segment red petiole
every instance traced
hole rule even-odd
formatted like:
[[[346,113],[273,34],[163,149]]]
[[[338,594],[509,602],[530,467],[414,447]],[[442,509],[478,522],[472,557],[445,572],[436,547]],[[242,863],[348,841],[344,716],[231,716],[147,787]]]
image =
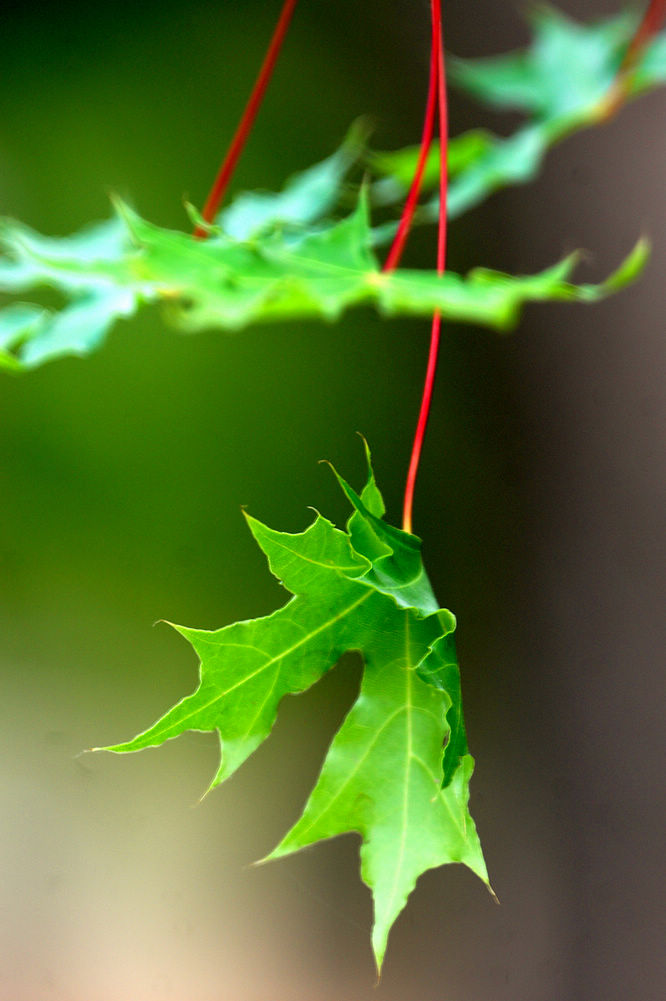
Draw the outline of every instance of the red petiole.
[[[205,222],[212,223],[216,215],[253,125],[264,96],[290,23],[297,0],[285,0],[284,4],[259,73],[236,131],[204,206],[202,216]],[[205,238],[207,234],[204,227],[198,225],[193,233],[196,238]]]
[[[433,33],[429,85],[422,137],[417,164],[397,231],[382,270],[389,273],[398,266],[412,222],[421,189],[423,176],[430,149],[434,128],[435,113],[437,105],[438,67],[438,58],[435,34]]]
[[[429,85],[419,158],[396,234],[383,268],[386,273],[397,267],[407,239],[420,193],[424,171],[433,136],[436,109],[439,108],[440,154],[440,210],[438,234],[437,269],[440,274],[444,273],[446,252],[447,154],[447,108],[441,12],[441,0],[431,0],[432,44]],[[297,0],[285,0],[282,10],[255,84],[231,143],[203,208],[202,217],[206,223],[212,223],[217,213],[257,115],[290,23]],[[404,501],[403,526],[405,531],[411,532],[413,495],[422,446],[429,414],[437,362],[441,323],[440,313],[436,313],[433,318],[429,356],[424,389],[407,478]],[[197,226],[194,232],[195,238],[206,238],[204,226]]]
[[[383,267],[385,273],[396,268],[400,260],[413,219],[421,188],[423,176],[434,132],[435,112],[439,111],[440,175],[440,204],[437,252],[437,272],[443,275],[446,261],[446,231],[448,176],[447,160],[448,144],[448,118],[442,26],[441,0],[431,0],[432,42],[429,85],[419,157],[395,238]],[[202,211],[202,218],[207,223],[213,222],[258,113],[298,0],[285,0],[283,7],[259,73],[238,126]],[[403,512],[403,529],[411,534],[414,489],[431,403],[437,363],[441,326],[441,315],[437,311],[433,317],[429,355],[423,393],[406,482]],[[195,238],[206,238],[204,226],[197,226],[194,232]]]
[[[607,99],[601,110],[602,117],[607,118],[617,111],[627,96],[627,87],[632,73],[639,59],[647,46],[659,30],[666,17],[666,0],[650,0],[646,11],[626,50]]]
[[[620,70],[620,75],[629,72],[634,66],[637,60],[649,42],[658,31],[666,16],[666,0],[651,0],[645,14],[626,51]]]
[[[438,227],[437,270],[439,274],[444,274],[446,259],[448,168],[447,164],[448,146],[448,113],[441,8],[441,0],[431,0],[433,55],[431,71],[431,86],[436,97],[439,113],[440,181],[440,203]],[[406,532],[412,533],[412,514],[414,491],[424,437],[430,410],[438,357],[441,326],[441,314],[437,311],[433,317],[428,362],[421,404],[408,471],[404,497],[402,528]],[[410,208],[406,204],[403,219]],[[426,122],[430,105],[429,94]],[[413,214],[413,206],[408,220]],[[424,127],[424,140],[427,131]],[[418,196],[418,189],[414,201]],[[418,174],[418,165],[415,180]]]

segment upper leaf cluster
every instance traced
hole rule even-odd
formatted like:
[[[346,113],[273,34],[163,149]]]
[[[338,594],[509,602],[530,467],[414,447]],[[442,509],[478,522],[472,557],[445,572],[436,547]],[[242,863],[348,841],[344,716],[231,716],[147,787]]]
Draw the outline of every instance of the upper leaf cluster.
[[[417,159],[414,149],[370,156],[367,163],[382,179],[361,188],[350,214],[340,219],[338,205],[349,192],[349,171],[362,154],[363,126],[356,126],[335,154],[291,179],[280,193],[244,193],[222,212],[205,241],[153,225],[116,199],[116,217],[67,238],[45,238],[13,220],[0,220],[0,290],[13,298],[0,311],[0,366],[20,371],[61,355],[84,354],[98,347],[116,320],[129,317],[146,304],[160,303],[168,323],[185,332],[210,327],[233,331],[253,323],[299,318],[336,319],[347,309],[367,302],[386,315],[430,316],[437,309],[447,319],[505,329],[516,323],[523,303],[536,300],[595,301],[633,280],[644,264],[647,248],[641,243],[613,276],[601,285],[572,284],[575,255],[538,274],[525,277],[476,268],[467,276],[403,269],[384,274],[373,249],[394,231],[393,223],[371,227],[369,205],[401,200]],[[450,215],[459,214],[503,184],[521,182],[534,175],[548,146],[569,133],[601,119],[631,26],[626,16],[583,28],[546,7],[532,13],[535,40],[529,50],[491,59],[451,62],[454,80],[479,98],[498,107],[520,109],[529,121],[507,139],[477,129],[450,141]],[[666,37],[663,33],[646,49],[627,82],[629,96],[666,80]],[[63,304],[55,310],[35,302],[31,292],[44,286],[57,289]],[[437,198],[420,207],[421,220],[437,217]],[[433,152],[426,173],[426,186],[434,181],[439,166]]]

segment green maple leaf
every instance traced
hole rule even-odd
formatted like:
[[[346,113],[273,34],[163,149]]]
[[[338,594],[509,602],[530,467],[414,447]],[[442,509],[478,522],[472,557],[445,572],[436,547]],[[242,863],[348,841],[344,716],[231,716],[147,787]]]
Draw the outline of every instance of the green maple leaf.
[[[341,477],[337,477],[354,510],[344,533],[319,514],[303,534],[278,533],[246,515],[251,532],[268,559],[271,570],[294,596],[286,605],[265,618],[240,622],[213,632],[175,627],[192,645],[200,660],[200,686],[135,739],[105,749],[125,753],[160,744],[188,730],[219,732],[222,760],[210,788],[228,778],[270,733],[283,695],[304,691],[326,673],[347,650],[359,651],[365,661],[360,693],[332,743],[318,780],[300,820],[267,858],[278,858],[319,840],[347,832],[358,832],[362,836],[361,872],[374,897],[373,951],[380,969],[389,931],[421,873],[444,863],[463,862],[487,884],[488,877],[476,829],[468,810],[469,782],[473,768],[462,719],[460,681],[454,641],[455,617],[436,603],[422,563],[419,539],[385,523],[383,503],[375,482],[368,453],[369,479],[360,497]]]
[[[635,278],[645,262],[646,246],[641,243],[613,277],[598,285],[575,285],[569,280],[577,259],[576,254],[533,276],[513,276],[485,269],[474,269],[468,276],[402,269],[383,274],[374,253],[367,199],[363,190],[353,213],[339,221],[322,220],[316,227],[264,220],[257,235],[240,240],[216,229],[205,242],[149,223],[118,201],[117,218],[65,239],[44,238],[18,223],[0,220],[0,244],[6,255],[0,262],[0,291],[18,294],[42,284],[54,287],[67,300],[55,313],[31,303],[13,302],[0,312],[0,367],[28,368],[64,354],[84,354],[98,346],[116,319],[129,317],[146,303],[162,302],[166,318],[179,329],[190,332],[213,327],[234,332],[252,323],[299,318],[338,319],[346,309],[368,302],[386,315],[431,316],[436,309],[446,318],[503,329],[513,327],[525,302],[546,300],[597,301]]]
[[[478,129],[453,138],[449,145],[448,163],[451,179],[448,201],[448,216],[453,219],[504,185],[525,183],[536,176],[549,147],[580,129],[597,124],[606,114],[607,102],[626,48],[636,27],[636,15],[626,13],[589,25],[581,25],[550,7],[541,4],[529,10],[534,39],[527,49],[489,58],[468,60],[450,57],[447,64],[452,82],[484,103],[501,110],[523,111],[527,122],[506,138]],[[419,153],[418,146],[392,152],[369,155],[370,167],[384,177],[374,188],[374,196],[382,205],[402,200],[411,181]],[[625,98],[631,98],[666,82],[666,31],[656,36],[640,55],[626,81]],[[439,172],[439,150],[433,147],[424,173],[424,190],[437,187]],[[437,218],[439,206],[437,197],[421,208],[420,220],[426,222]]]

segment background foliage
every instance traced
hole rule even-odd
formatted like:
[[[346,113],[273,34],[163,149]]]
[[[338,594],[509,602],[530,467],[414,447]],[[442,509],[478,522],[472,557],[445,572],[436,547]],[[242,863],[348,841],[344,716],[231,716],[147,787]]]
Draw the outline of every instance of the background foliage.
[[[502,907],[494,908],[470,875],[450,869],[426,875],[399,925],[378,993],[368,983],[369,899],[356,878],[356,845],[351,838],[259,870],[243,868],[273,845],[284,830],[285,809],[296,817],[329,739],[358,684],[358,664],[345,661],[319,689],[288,703],[276,735],[226,788],[190,811],[215,765],[215,745],[194,737],[137,759],[76,758],[79,749],[133,732],[192,684],[196,662],[155,619],[163,617],[208,627],[272,609],[281,599],[240,517],[239,506],[288,531],[304,529],[312,502],[342,523],[346,507],[317,459],[330,458],[355,482],[364,475],[355,429],[369,436],[390,512],[396,517],[426,350],[427,324],[401,321],[383,325],[368,311],[330,329],[304,324],[259,329],[240,339],[165,337],[155,318],[141,320],[86,363],[66,360],[0,387],[0,651],[3,691],[3,990],[14,999],[351,999],[613,999],[663,997],[654,914],[664,894],[655,878],[662,821],[655,762],[663,632],[659,586],[663,538],[663,398],[664,92],[635,104],[602,130],[581,134],[555,150],[535,185],[502,193],[452,228],[451,266],[535,270],[578,245],[591,248],[588,281],[604,277],[643,227],[654,236],[654,259],[640,285],[593,309],[532,306],[514,339],[449,327],[416,514],[436,592],[458,614],[469,738],[478,763],[472,804]],[[236,4],[82,5],[8,16],[0,102],[0,208],[45,232],[67,232],[106,213],[108,188],[132,199],[144,215],[165,225],[180,225],[182,194],[201,202],[272,25],[270,4],[246,1]],[[302,4],[237,185],[275,187],[287,173],[329,153],[356,114],[375,114],[377,145],[387,149],[416,139],[425,84],[428,27],[414,16],[414,2]],[[448,11],[448,44],[462,56],[487,54],[524,43],[527,31],[512,7],[485,2]],[[481,122],[500,132],[514,121],[456,100],[453,131]],[[562,8],[584,19],[616,11],[614,3],[567,3]],[[411,253],[414,264],[431,263],[431,238],[423,234]],[[306,699],[322,728],[302,735]]]

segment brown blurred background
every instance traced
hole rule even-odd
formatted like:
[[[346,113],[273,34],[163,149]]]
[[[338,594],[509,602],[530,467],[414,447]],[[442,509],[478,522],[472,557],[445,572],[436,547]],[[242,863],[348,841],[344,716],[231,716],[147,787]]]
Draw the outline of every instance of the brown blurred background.
[[[275,733],[230,783],[197,805],[217,762],[214,738],[193,734],[142,756],[78,756],[81,749],[130,737],[196,684],[191,650],[157,618],[210,628],[270,611],[285,599],[243,527],[240,504],[278,529],[300,530],[313,505],[342,524],[346,506],[320,459],[329,457],[353,483],[363,476],[357,429],[368,436],[391,516],[396,520],[427,350],[427,324],[379,321],[369,310],[332,327],[304,323],[186,339],[164,329],[156,313],[124,326],[89,360],[62,360],[21,378],[0,379],[0,676],[2,680],[0,998],[15,1001],[661,1001],[666,992],[663,952],[663,725],[665,425],[666,91],[635,102],[603,128],[582,133],[553,151],[538,182],[498,194],[451,229],[451,264],[532,272],[578,246],[589,250],[580,279],[601,279],[645,231],[653,238],[654,256],[640,284],[599,306],[531,306],[511,339],[457,326],[448,328],[414,516],[439,600],[456,611],[469,737],[477,762],[471,799],[500,908],[466,870],[452,866],[425,874],[392,934],[382,983],[376,988],[369,946],[370,898],[358,879],[357,840],[351,835],[271,866],[252,868],[296,818],[333,732],[353,698],[360,667],[351,657],[305,696],[285,700]],[[5,14],[0,92],[0,210],[48,233],[65,233],[107,213],[107,191],[117,190],[157,223],[182,227],[184,193],[200,205],[249,89],[279,7],[278,0],[177,4],[60,5]],[[288,174],[328,154],[357,114],[373,114],[377,147],[392,148],[419,138],[427,72],[428,4],[411,0],[322,3],[302,1],[235,187],[277,187]],[[447,47],[462,56],[486,55],[524,44],[528,33],[515,3],[449,1],[446,13]],[[508,132],[516,121],[452,97],[453,133],[477,123]],[[562,9],[583,20],[616,12],[616,3],[563,0]],[[432,234],[419,236],[409,252],[422,264],[432,254]]]

